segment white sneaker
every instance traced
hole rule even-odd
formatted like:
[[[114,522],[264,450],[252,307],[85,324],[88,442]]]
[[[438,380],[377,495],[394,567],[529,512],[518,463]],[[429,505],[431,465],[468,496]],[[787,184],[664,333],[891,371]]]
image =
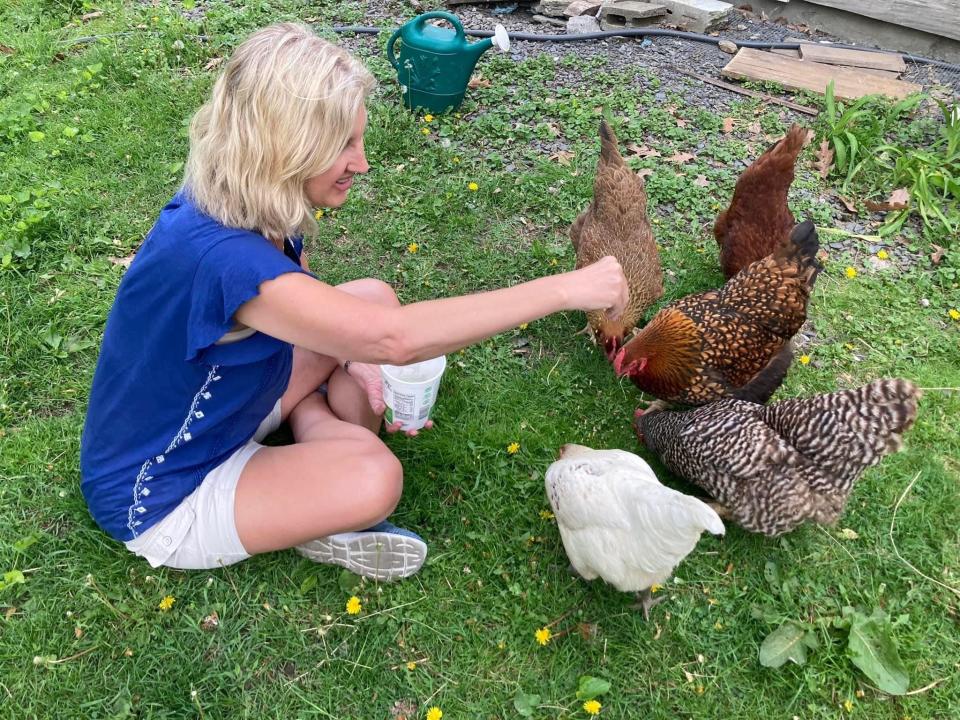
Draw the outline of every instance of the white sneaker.
[[[336,534],[310,541],[294,548],[301,555],[319,563],[338,565],[360,576],[386,582],[411,576],[419,570],[427,557],[427,545],[417,534],[384,521],[366,530]]]

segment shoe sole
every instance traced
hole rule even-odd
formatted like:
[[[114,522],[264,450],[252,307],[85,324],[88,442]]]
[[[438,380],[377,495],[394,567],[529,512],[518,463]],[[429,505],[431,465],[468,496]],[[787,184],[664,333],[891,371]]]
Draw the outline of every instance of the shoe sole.
[[[427,556],[427,544],[417,539],[392,533],[378,532],[363,532],[359,533],[342,533],[335,536],[317,539],[296,547],[298,553],[318,563],[338,565],[358,575],[382,582],[387,582],[411,576],[421,568]]]

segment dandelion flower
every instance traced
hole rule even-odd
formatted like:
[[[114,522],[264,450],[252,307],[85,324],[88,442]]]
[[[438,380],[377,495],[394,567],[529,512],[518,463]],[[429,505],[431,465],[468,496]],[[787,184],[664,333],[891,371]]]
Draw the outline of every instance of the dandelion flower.
[[[807,365],[809,364],[811,359],[808,355],[805,354],[801,356],[799,360],[802,365]]]
[[[426,720],[440,720],[443,716],[443,712],[439,707],[433,706],[427,712],[426,716]]]
[[[432,114],[427,114],[423,118],[425,122],[429,123],[433,121],[434,117]]]
[[[947,312],[950,318],[956,321],[960,321],[960,312],[956,309],[952,308]]]
[[[851,713],[854,708],[854,704],[852,700],[848,699],[844,701],[843,706],[847,713]]]
[[[697,687],[696,685],[696,690],[697,694],[702,695],[705,691],[705,687],[702,685],[698,685]]]
[[[529,324],[527,323],[522,323],[519,325],[519,329],[524,330],[528,328]]]
[[[316,220],[320,220],[324,215],[324,211],[323,209],[320,209],[316,210],[315,215],[314,215]]]
[[[468,188],[471,192],[475,192],[478,191],[479,187],[477,183],[475,182],[471,182],[468,184]]]
[[[430,135],[430,129],[426,127],[425,127],[420,131],[425,135]]]
[[[176,601],[174,596],[170,595],[163,597],[158,606],[159,609],[164,612],[168,612],[172,607]]]
[[[855,268],[848,266],[845,270],[845,274],[847,278],[852,279],[857,276],[857,272]]]
[[[406,666],[407,670],[412,671],[416,669],[417,665],[418,664],[414,661],[410,661],[406,663]]]
[[[662,585],[658,583],[654,583],[650,588],[650,590],[651,594],[655,594],[663,589]]]
[[[415,242],[408,243],[407,249],[409,253],[413,254],[417,253],[419,249],[419,245]]]
[[[502,640],[498,641],[497,646],[499,650],[505,650],[506,646],[506,642]]]
[[[865,696],[865,692],[861,689],[857,689],[855,692],[856,697],[858,698],[862,698]]]
[[[714,625],[714,629],[719,631],[723,629],[723,625],[721,622],[717,621]]]
[[[596,700],[589,700],[584,702],[582,707],[585,712],[590,715],[598,715],[602,707],[601,703]]]
[[[346,604],[346,610],[347,614],[352,615],[356,615],[360,613],[362,609],[362,605],[359,598],[356,596],[351,596]]]
[[[452,162],[455,164],[459,164],[461,161],[460,157],[456,156],[452,158]]]
[[[877,256],[880,260],[884,260],[888,259],[889,255],[888,254],[884,249],[880,249],[876,254]]]
[[[538,629],[535,633],[535,638],[538,643],[542,646],[546,646],[550,642],[552,638],[552,634],[549,628],[545,627]]]
[[[512,455],[517,453],[520,449],[520,444],[517,442],[513,442],[508,445],[506,449],[508,454]]]
[[[554,259],[551,259],[549,264],[552,266],[556,266],[558,264],[558,260],[556,258],[552,258]]]
[[[552,520],[555,516],[553,512],[544,509],[539,512],[539,517],[543,520]]]

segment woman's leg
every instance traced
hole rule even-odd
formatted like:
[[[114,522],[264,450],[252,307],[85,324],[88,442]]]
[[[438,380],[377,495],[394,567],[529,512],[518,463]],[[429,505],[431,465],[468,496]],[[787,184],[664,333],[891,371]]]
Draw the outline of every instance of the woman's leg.
[[[240,541],[250,554],[292,547],[306,541],[336,533],[367,528],[388,516],[398,503],[402,487],[402,466],[376,434],[382,420],[371,411],[364,390],[343,373],[334,359],[296,348],[290,382],[281,400],[281,415],[291,423],[295,445],[262,448],[249,460],[240,477],[235,496],[235,518]],[[344,290],[387,305],[399,303],[389,286],[376,280],[360,280],[340,286]],[[326,380],[329,402],[314,390]]]

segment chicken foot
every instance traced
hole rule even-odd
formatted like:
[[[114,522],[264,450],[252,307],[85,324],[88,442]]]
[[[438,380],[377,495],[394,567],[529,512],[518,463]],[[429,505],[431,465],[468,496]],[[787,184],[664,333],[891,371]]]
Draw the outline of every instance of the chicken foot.
[[[658,598],[653,598],[651,591],[649,588],[636,594],[636,598],[637,602],[631,605],[631,609],[638,610],[642,610],[645,621],[649,621],[649,612],[653,607],[666,599],[666,594]]]

